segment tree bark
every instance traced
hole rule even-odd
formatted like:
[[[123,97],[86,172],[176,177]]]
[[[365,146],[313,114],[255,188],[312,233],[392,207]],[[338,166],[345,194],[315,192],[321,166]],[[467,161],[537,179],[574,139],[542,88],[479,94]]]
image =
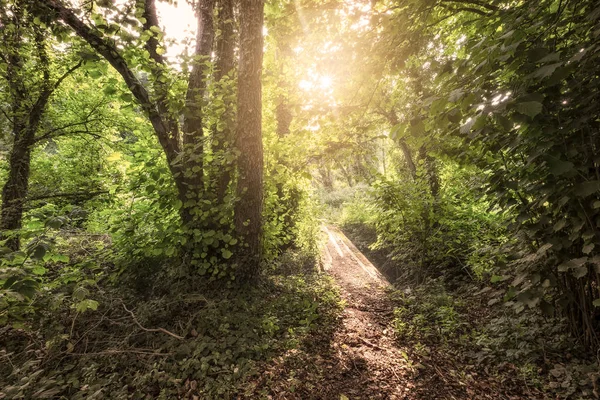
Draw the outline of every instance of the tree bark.
[[[399,141],[399,145],[403,153],[407,167],[414,182],[415,179],[416,181],[417,176],[416,171],[416,167],[412,157],[412,153],[405,140],[404,139],[400,139]]]
[[[262,241],[263,225],[262,220],[263,198],[263,164],[261,82],[263,51],[263,35],[264,5],[263,0],[246,0],[241,2],[240,17],[240,50],[238,92],[238,117],[236,133],[236,147],[239,153],[237,161],[238,169],[237,195],[239,199],[235,207],[235,226],[236,232],[242,241],[243,247],[239,258],[240,266],[237,276],[243,280],[250,280],[258,275],[262,252]]]
[[[22,226],[22,221],[24,205],[28,190],[29,184],[31,153],[31,148],[33,144],[33,136],[28,128],[23,130],[14,132],[15,136],[15,141],[10,154],[9,163],[9,172],[8,179],[2,190],[2,203],[0,229],[3,233],[12,232],[5,237],[7,238],[6,247],[13,251],[19,250],[20,246],[20,236],[18,231]]]
[[[203,104],[206,88],[207,72],[208,68],[205,63],[210,60],[215,33],[213,20],[214,0],[200,0],[197,4],[197,17],[198,27],[193,67],[189,79],[184,112],[183,137],[183,144],[185,171],[185,181],[188,188],[188,199],[197,200],[203,191],[203,154],[204,150],[203,139]],[[184,223],[188,223],[194,216],[188,215]]]
[[[218,84],[220,94],[227,98],[231,93],[232,89],[229,83],[234,66],[234,50],[235,44],[233,0],[220,0],[218,4],[218,25],[220,33],[217,39],[216,50],[216,68],[214,76],[215,80]],[[216,176],[215,180],[217,203],[222,204],[230,183],[233,165],[227,162],[225,157],[233,144],[233,135],[235,120],[235,107],[229,102],[225,101],[225,110],[222,119],[222,128],[220,131],[215,125],[213,132],[214,153],[221,158],[221,162],[220,169],[215,172]]]
[[[412,152],[405,140],[401,138],[397,141],[403,154],[405,161],[407,167],[414,182],[417,179],[416,166],[413,159]],[[381,112],[388,120],[388,122],[392,128],[400,123],[395,111],[393,109],[389,112],[381,111]]]
[[[282,95],[279,99],[279,103],[277,106],[275,111],[277,123],[277,133],[279,137],[283,137],[287,136],[290,132],[290,127],[293,120],[293,115],[290,109],[287,98]]]
[[[22,226],[23,210],[28,191],[32,148],[36,141],[35,136],[49,100],[54,90],[73,69],[69,70],[53,84],[50,79],[50,63],[47,52],[44,34],[39,28],[26,26],[23,16],[24,10],[17,5],[11,8],[9,15],[4,8],[0,12],[0,20],[4,26],[11,24],[16,28],[11,33],[4,31],[2,39],[5,43],[7,50],[1,57],[7,62],[6,78],[11,99],[11,108],[13,143],[9,159],[9,169],[8,178],[2,190],[2,205],[0,211],[0,231],[6,240],[6,246],[14,252],[20,249],[20,236],[18,231]],[[22,73],[23,65],[28,61],[33,63],[33,55],[29,61],[21,52],[26,27],[32,35],[37,55],[36,65],[42,76],[41,81],[26,83]],[[37,99],[29,106],[27,100],[37,95]]]
[[[430,156],[425,146],[422,146],[419,150],[419,157],[423,162],[429,185],[432,196],[436,199],[438,198],[440,186],[439,178],[436,164],[434,158]]]

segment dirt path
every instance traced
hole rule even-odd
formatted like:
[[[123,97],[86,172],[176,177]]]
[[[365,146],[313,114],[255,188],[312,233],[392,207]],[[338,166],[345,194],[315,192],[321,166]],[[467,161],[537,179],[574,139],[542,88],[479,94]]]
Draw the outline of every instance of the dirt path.
[[[340,230],[330,226],[323,229],[328,239],[324,252],[325,271],[334,279],[344,303],[344,308],[340,319],[326,331],[318,332],[301,346],[276,359],[261,376],[259,387],[269,387],[267,391],[260,392],[265,398],[275,400],[307,399],[332,400],[385,399],[389,400],[476,399],[486,400],[543,398],[534,394],[524,395],[510,370],[500,377],[487,372],[480,367],[465,363],[462,350],[440,345],[431,344],[425,352],[423,344],[412,342],[403,346],[395,335],[394,322],[394,305],[386,290],[392,286]]]
[[[393,307],[385,291],[391,285],[386,279],[352,243],[342,232],[332,227],[326,227],[325,231],[329,238],[325,251],[325,270],[333,276],[340,288],[341,295],[346,304],[340,329],[336,331],[332,346],[337,352],[331,362],[338,362],[343,372],[327,383],[332,386],[328,398],[373,399],[404,399],[413,387],[406,375],[412,375],[412,369],[406,360],[407,355],[396,346],[391,321],[393,317]]]
[[[514,373],[509,369],[500,376],[489,374],[482,368],[469,364],[460,356],[461,350],[432,345],[426,355],[418,355],[415,347],[420,344],[410,343],[405,348],[395,335],[392,300],[386,291],[391,285],[369,260],[363,255],[341,231],[333,227],[325,227],[325,233],[329,236],[325,252],[325,269],[335,280],[346,303],[341,323],[335,332],[330,346],[334,351],[329,352],[325,362],[334,373],[325,377],[316,387],[320,387],[324,394],[308,397],[322,399],[397,399],[416,400],[445,399],[470,399],[491,400],[542,399],[541,395],[534,390],[520,388]]]

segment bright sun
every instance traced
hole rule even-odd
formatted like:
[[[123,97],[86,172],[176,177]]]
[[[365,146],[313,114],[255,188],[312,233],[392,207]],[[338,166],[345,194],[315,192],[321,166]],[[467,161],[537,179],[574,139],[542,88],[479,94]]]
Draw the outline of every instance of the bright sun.
[[[299,86],[302,90],[307,91],[317,90],[318,89],[327,91],[331,89],[333,85],[333,78],[328,75],[324,75],[317,73],[313,72],[309,72],[306,78],[301,80],[299,83]]]
[[[183,53],[184,47],[184,41],[195,37],[196,27],[197,23],[194,11],[191,5],[186,1],[180,1],[175,4],[171,4],[167,2],[156,2],[157,10],[160,23],[165,32],[166,38],[175,41],[167,46],[167,51],[170,56],[176,56]]]

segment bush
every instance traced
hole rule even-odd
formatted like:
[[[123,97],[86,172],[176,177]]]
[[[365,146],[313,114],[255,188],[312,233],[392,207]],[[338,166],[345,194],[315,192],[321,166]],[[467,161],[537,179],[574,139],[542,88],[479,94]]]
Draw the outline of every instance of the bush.
[[[456,165],[449,163],[443,166],[441,173],[443,184],[437,197],[432,196],[427,182],[421,179],[414,181],[404,181],[380,180],[374,185],[373,203],[369,208],[378,231],[378,239],[373,248],[388,248],[397,264],[408,274],[419,281],[427,275],[444,273],[449,270],[457,271],[479,278],[490,272],[503,262],[503,256],[498,250],[507,240],[503,229],[503,214],[488,210],[489,203],[479,196],[478,185],[482,174],[475,170],[463,169]]]

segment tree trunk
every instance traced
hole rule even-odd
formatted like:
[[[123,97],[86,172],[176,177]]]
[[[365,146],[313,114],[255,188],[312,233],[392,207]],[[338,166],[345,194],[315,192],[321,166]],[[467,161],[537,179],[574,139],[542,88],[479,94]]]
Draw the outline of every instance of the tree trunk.
[[[436,163],[434,158],[430,156],[425,146],[422,146],[419,150],[419,157],[423,162],[429,185],[432,196],[437,199],[439,192],[440,184],[437,169]]]
[[[293,115],[290,109],[287,98],[282,95],[279,99],[279,103],[277,106],[275,111],[277,123],[277,133],[279,137],[283,137],[287,136],[290,132],[290,127],[293,120]],[[281,81],[280,85],[284,83]]]
[[[409,171],[413,181],[417,179],[416,166],[414,162],[411,149],[403,138],[398,140],[399,145],[404,157],[406,165]],[[391,128],[392,128],[399,124],[399,121],[395,111],[393,109],[389,112],[380,112],[387,118]]]
[[[263,164],[261,82],[263,51],[263,35],[264,5],[263,0],[246,0],[241,2],[240,15],[240,51],[238,89],[238,117],[236,133],[236,147],[239,152],[237,163],[238,167],[238,173],[237,194],[239,199],[235,207],[235,230],[242,241],[243,249],[240,255],[240,266],[237,277],[245,281],[251,279],[258,275],[262,252],[262,245],[263,173]]]
[[[407,167],[414,182],[415,179],[416,181],[417,176],[416,171],[416,167],[412,157],[412,153],[406,142],[402,139],[400,141],[399,139],[399,144],[404,156]]]
[[[197,6],[197,14],[198,28],[194,64],[190,75],[186,97],[186,106],[184,112],[183,137],[183,146],[185,165],[184,177],[188,188],[188,197],[192,200],[197,200],[203,192],[203,154],[204,150],[203,141],[203,105],[206,87],[207,73],[208,68],[205,64],[210,58],[215,34],[213,20],[214,0],[201,0]],[[188,215],[184,223],[188,223],[193,219],[193,215]]]
[[[0,11],[0,24],[5,25],[12,24],[16,29],[4,32],[2,39],[10,45],[7,54],[0,54],[6,62],[6,75],[11,102],[12,131],[14,138],[9,160],[9,169],[8,178],[2,190],[2,203],[0,211],[0,228],[3,238],[7,239],[6,246],[14,252],[20,249],[20,236],[18,231],[22,226],[23,211],[29,185],[31,150],[36,141],[35,136],[50,97],[54,90],[73,69],[69,70],[53,84],[50,81],[50,62],[46,51],[45,32],[39,28],[27,26],[23,16],[23,9],[19,7],[13,7],[10,15],[4,9]],[[24,34],[24,29],[26,25],[33,35],[37,60],[29,59],[21,53]],[[37,68],[41,73],[41,81],[26,85],[23,75],[22,69],[25,62],[35,62]],[[37,98],[33,104],[28,105],[27,99],[35,98],[36,94]]]
[[[221,0],[219,3],[218,25],[220,33],[217,39],[216,52],[216,68],[214,76],[216,82],[220,82],[218,86],[221,94],[226,98],[233,92],[229,83],[231,73],[234,68],[234,50],[235,44],[234,23],[233,0]],[[217,203],[222,204],[231,180],[231,173],[233,165],[225,160],[228,151],[231,147],[233,140],[233,133],[235,121],[235,110],[230,102],[225,101],[226,108],[222,117],[222,129],[220,130],[215,126],[213,129],[214,153],[222,157],[219,170],[215,172],[215,180]]]
[[[329,192],[333,191],[333,178],[330,169],[326,167],[323,167],[319,168],[319,175],[320,173],[322,183],[327,192]]]
[[[19,230],[22,226],[22,220],[24,204],[27,194],[29,183],[31,152],[31,148],[33,144],[33,135],[28,135],[26,129],[21,129],[15,132],[15,139],[9,160],[9,172],[8,179],[3,188],[2,193],[2,200],[0,228],[2,232]],[[6,235],[7,239],[6,245],[10,250],[15,251],[19,250],[20,246],[20,237],[18,232],[12,232]]]

